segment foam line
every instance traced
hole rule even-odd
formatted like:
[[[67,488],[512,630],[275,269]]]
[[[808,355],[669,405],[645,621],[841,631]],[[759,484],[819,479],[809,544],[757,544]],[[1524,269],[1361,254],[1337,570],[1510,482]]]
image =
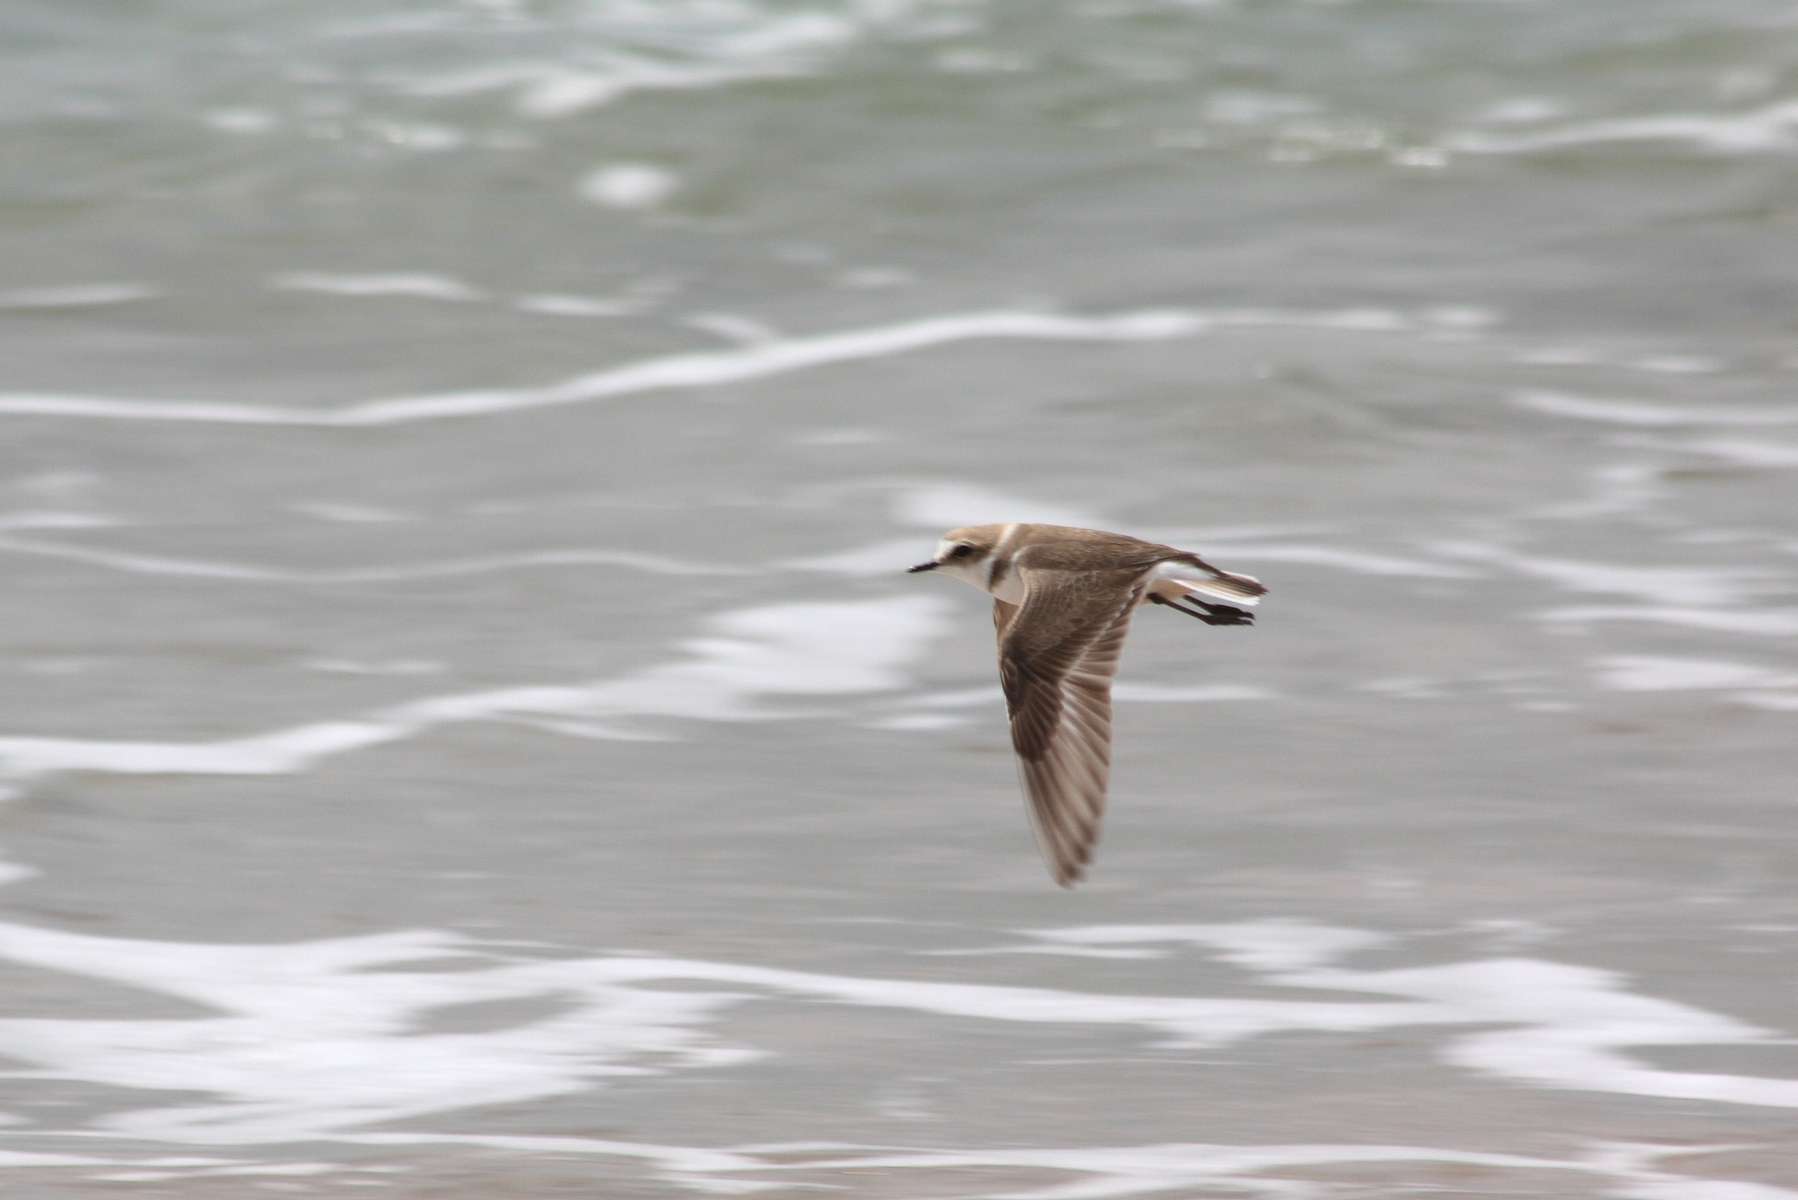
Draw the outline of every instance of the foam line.
[[[1788,675],[1763,666],[1726,660],[1637,655],[1608,656],[1598,661],[1601,687],[1619,691],[1670,691],[1735,689],[1739,688],[1782,689],[1798,685],[1798,676]]]
[[[333,428],[377,427],[600,401],[655,391],[713,387],[755,380],[831,364],[881,358],[969,340],[1112,342],[1162,341],[1194,336],[1221,326],[1302,325],[1366,332],[1387,332],[1410,327],[1410,320],[1394,312],[1373,320],[1382,310],[1331,312],[1244,311],[1209,313],[1179,308],[1084,316],[1006,310],[958,314],[808,337],[780,339],[724,349],[656,357],[538,387],[488,389],[377,399],[333,409],[191,401],[110,398],[28,392],[0,393],[0,415]]]
[[[276,275],[270,279],[269,286],[280,290],[311,291],[350,297],[400,297],[456,301],[467,301],[482,298],[482,293],[462,281],[443,276],[425,273],[353,274],[300,271]]]
[[[1777,1035],[1727,1016],[1630,991],[1619,972],[1516,956],[1408,968],[1357,970],[1331,964],[1329,960],[1358,948],[1349,931],[1324,930],[1297,939],[1278,922],[1244,926],[1096,927],[1041,931],[1030,936],[1057,944],[1141,945],[1162,942],[1210,944],[1247,966],[1259,963],[1263,980],[1297,988],[1402,997],[1418,1006],[1409,1024],[1471,1025],[1478,1031],[1451,1039],[1440,1053],[1446,1062],[1500,1078],[1549,1087],[1749,1105],[1798,1107],[1798,1079],[1663,1070],[1635,1062],[1626,1050],[1650,1046],[1767,1044]],[[1255,943],[1271,930],[1275,937],[1269,952]]]
[[[1208,1195],[1218,1190],[1270,1200],[1311,1196],[1333,1185],[1318,1182],[1318,1173],[1331,1167],[1391,1165],[1395,1170],[1372,1176],[1364,1169],[1353,1176],[1367,1186],[1377,1179],[1401,1191],[1414,1191],[1417,1171],[1437,1166],[1481,1167],[1481,1178],[1509,1193],[1537,1189],[1560,1191],[1564,1184],[1597,1188],[1620,1200],[1798,1200],[1798,1193],[1770,1185],[1710,1179],[1663,1169],[1662,1159],[1688,1164],[1704,1154],[1740,1149],[1739,1145],[1591,1143],[1565,1158],[1441,1147],[1359,1143],[1164,1144],[936,1149],[832,1143],[790,1143],[710,1149],[565,1136],[416,1132],[339,1133],[331,1141],[364,1146],[453,1146],[527,1154],[579,1154],[635,1160],[654,1165],[675,1186],[708,1193],[740,1194],[764,1190],[834,1190],[842,1185],[818,1180],[816,1172],[912,1172],[920,1192],[936,1193],[934,1171],[952,1186],[971,1172],[1054,1171],[1074,1178],[1037,1189],[986,1194],[997,1200],[1093,1200],[1165,1194]],[[1305,1173],[1298,1179],[1282,1177],[1293,1170]],[[1493,1175],[1506,1171],[1502,1184]]]
[[[302,409],[252,406],[218,402],[119,399],[48,393],[0,392],[0,415],[49,416],[70,418],[211,423],[226,424],[303,426],[335,424],[328,415]]]
[[[337,585],[445,578],[537,567],[612,566],[671,576],[735,575],[749,573],[747,569],[691,562],[625,550],[568,548],[421,563],[402,566],[307,570],[153,555],[0,536],[0,552],[55,558],[139,574],[190,577],[252,583]]]
[[[1481,577],[1479,572],[1451,564],[1359,551],[1338,546],[1284,543],[1235,542],[1213,539],[1206,552],[1215,559],[1238,558],[1272,562],[1286,562],[1327,567],[1364,575],[1434,579],[1469,579]]]
[[[1518,406],[1546,414],[1588,421],[1644,428],[1665,428],[1700,425],[1747,427],[1778,426],[1798,423],[1798,412],[1774,410],[1663,405],[1623,400],[1601,399],[1538,390],[1519,393],[1513,399]]]
[[[0,737],[0,780],[18,781],[60,771],[93,771],[120,774],[272,775],[300,772],[325,758],[409,738],[441,726],[485,720],[575,719],[594,736],[612,736],[598,720],[661,718],[738,721],[772,717],[757,702],[782,696],[843,696],[896,689],[904,680],[901,668],[934,636],[948,602],[941,597],[917,595],[859,602],[781,605],[727,613],[711,622],[709,635],[686,642],[687,656],[610,679],[566,685],[519,686],[428,697],[344,719],[315,722],[245,737],[201,742],[117,740],[22,736]],[[818,637],[837,648],[829,657],[813,653]]]
[[[967,340],[1124,341],[1162,340],[1195,334],[1209,325],[1204,316],[1162,309],[1088,318],[1014,311],[960,314],[804,338],[783,339],[721,350],[658,357],[540,387],[439,393],[375,400],[331,410],[205,402],[112,399],[32,393],[0,393],[0,414],[327,427],[379,426],[596,401],[659,390],[707,387],[742,382],[834,363],[876,358]]]
[[[162,293],[156,288],[135,283],[100,283],[94,284],[0,291],[0,310],[52,310],[115,305],[157,297]]]
[[[1709,607],[1745,603],[1765,592],[1783,590],[1787,582],[1777,575],[1754,569],[1605,563],[1527,555],[1492,543],[1443,541],[1431,546],[1435,552],[1454,558],[1497,565],[1529,577],[1544,580],[1570,592],[1621,595],[1653,606],[1681,602],[1688,606]]]
[[[1638,606],[1566,606],[1547,609],[1535,614],[1542,620],[1560,623],[1628,621],[1674,625],[1713,632],[1782,637],[1798,636],[1798,609],[1738,610],[1669,605],[1642,605]]]
[[[1449,149],[1466,153],[1497,154],[1528,153],[1598,145],[1638,142],[1685,142],[1699,148],[1722,153],[1764,152],[1789,147],[1798,133],[1798,100],[1785,100],[1733,115],[1664,114],[1569,123],[1525,132],[1506,134],[1470,132],[1449,139]]]
[[[724,1043],[714,1029],[730,1009],[762,999],[793,999],[1016,1027],[1129,1031],[1173,1048],[1220,1045],[1290,1033],[1438,1030],[1435,1056],[1447,1065],[1536,1086],[1773,1107],[1798,1107],[1798,1080],[1657,1069],[1629,1057],[1635,1047],[1776,1045],[1775,1035],[1718,1013],[1634,992],[1615,971],[1527,958],[1474,959],[1411,967],[1356,969],[1340,961],[1391,940],[1383,935],[1287,919],[1207,925],[1088,926],[1028,932],[1025,945],[1104,949],[1199,947],[1258,985],[1295,991],[1291,997],[1159,995],[839,974],[733,962],[617,955],[496,957],[480,942],[445,931],[407,930],[296,943],[235,945],[121,938],[0,922],[0,959],[178,998],[201,1007],[197,1015],[102,1021],[58,1016],[0,1019],[0,1052],[47,1076],[133,1090],[133,1107],[100,1119],[111,1133],[191,1144],[250,1144],[329,1137],[349,1142],[420,1135],[359,1133],[360,1127],[449,1111],[570,1094],[636,1076],[743,1063],[768,1051]],[[1275,1166],[1259,1147],[1133,1148],[1106,1151],[1025,1151],[1037,1165],[1080,1171],[1178,1161],[1241,1172]],[[433,1028],[433,1014],[469,1004],[542,1000],[561,1004],[476,1033]],[[794,1159],[745,1150],[718,1152],[701,1166],[677,1150],[675,1169],[734,1171],[792,1168]],[[662,1161],[661,1151],[595,1140],[577,1148]],[[875,1150],[915,1166],[946,1165],[939,1152]],[[1342,1147],[1340,1161],[1381,1161],[1378,1148]],[[578,1147],[533,1139],[510,1148],[551,1151]],[[1548,1162],[1502,1156],[1512,1166]],[[1615,1146],[1603,1162],[1621,1170]],[[1003,1156],[1012,1150],[948,1152]],[[428,969],[448,957],[457,969]]]

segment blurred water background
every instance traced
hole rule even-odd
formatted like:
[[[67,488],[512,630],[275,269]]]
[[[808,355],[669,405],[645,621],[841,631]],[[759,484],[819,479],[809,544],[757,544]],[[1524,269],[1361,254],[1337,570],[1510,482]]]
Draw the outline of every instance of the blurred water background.
[[[0,645],[0,1183],[9,1197],[328,1195],[474,1196],[1269,1197],[1507,1196],[1759,1200],[1798,1196],[1793,773],[1798,764],[1798,184],[1798,11],[1782,0],[1491,1],[453,0],[11,0],[0,14]],[[1274,589],[1256,629],[1212,629],[1149,610],[1125,654],[1111,820],[1091,883],[1059,893],[1037,861],[1015,786],[982,597],[903,570],[950,524],[1036,518],[1093,524],[1183,543]]]

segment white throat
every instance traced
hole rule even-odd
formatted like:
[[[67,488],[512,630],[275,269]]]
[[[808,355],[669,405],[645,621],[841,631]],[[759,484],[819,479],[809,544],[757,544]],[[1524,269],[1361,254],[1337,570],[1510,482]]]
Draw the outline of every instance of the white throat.
[[[1012,548],[1020,531],[1019,523],[1010,523],[1005,526],[989,558],[985,589],[996,598],[1011,604],[1022,604],[1026,587],[1013,559]]]

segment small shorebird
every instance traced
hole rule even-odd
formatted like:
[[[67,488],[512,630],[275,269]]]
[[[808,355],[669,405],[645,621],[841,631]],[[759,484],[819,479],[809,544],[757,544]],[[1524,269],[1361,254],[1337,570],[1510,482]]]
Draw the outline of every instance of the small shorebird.
[[[1039,844],[1056,883],[1068,888],[1080,879],[1091,858],[1105,805],[1110,758],[1111,684],[1133,611],[1145,603],[1162,604],[1212,625],[1252,625],[1250,609],[1268,589],[1253,577],[1221,571],[1193,553],[1123,535],[1076,527],[1012,523],[951,529],[939,542],[933,559],[910,568],[913,573],[939,569],[993,596],[1000,679],[1008,707],[1012,739]]]

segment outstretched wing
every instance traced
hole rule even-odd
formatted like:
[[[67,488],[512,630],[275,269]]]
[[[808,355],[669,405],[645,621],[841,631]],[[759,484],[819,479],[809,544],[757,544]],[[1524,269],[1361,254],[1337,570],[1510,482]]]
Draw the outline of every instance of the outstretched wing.
[[[1111,720],[1110,689],[1132,614],[1143,592],[1143,572],[1100,573],[1025,570],[1026,596],[1012,614],[995,605],[995,623],[1000,632],[1000,673],[1011,719],[1012,739],[1039,844],[1057,883],[1065,887],[1077,881],[1090,861],[1104,810],[1109,771]]]

